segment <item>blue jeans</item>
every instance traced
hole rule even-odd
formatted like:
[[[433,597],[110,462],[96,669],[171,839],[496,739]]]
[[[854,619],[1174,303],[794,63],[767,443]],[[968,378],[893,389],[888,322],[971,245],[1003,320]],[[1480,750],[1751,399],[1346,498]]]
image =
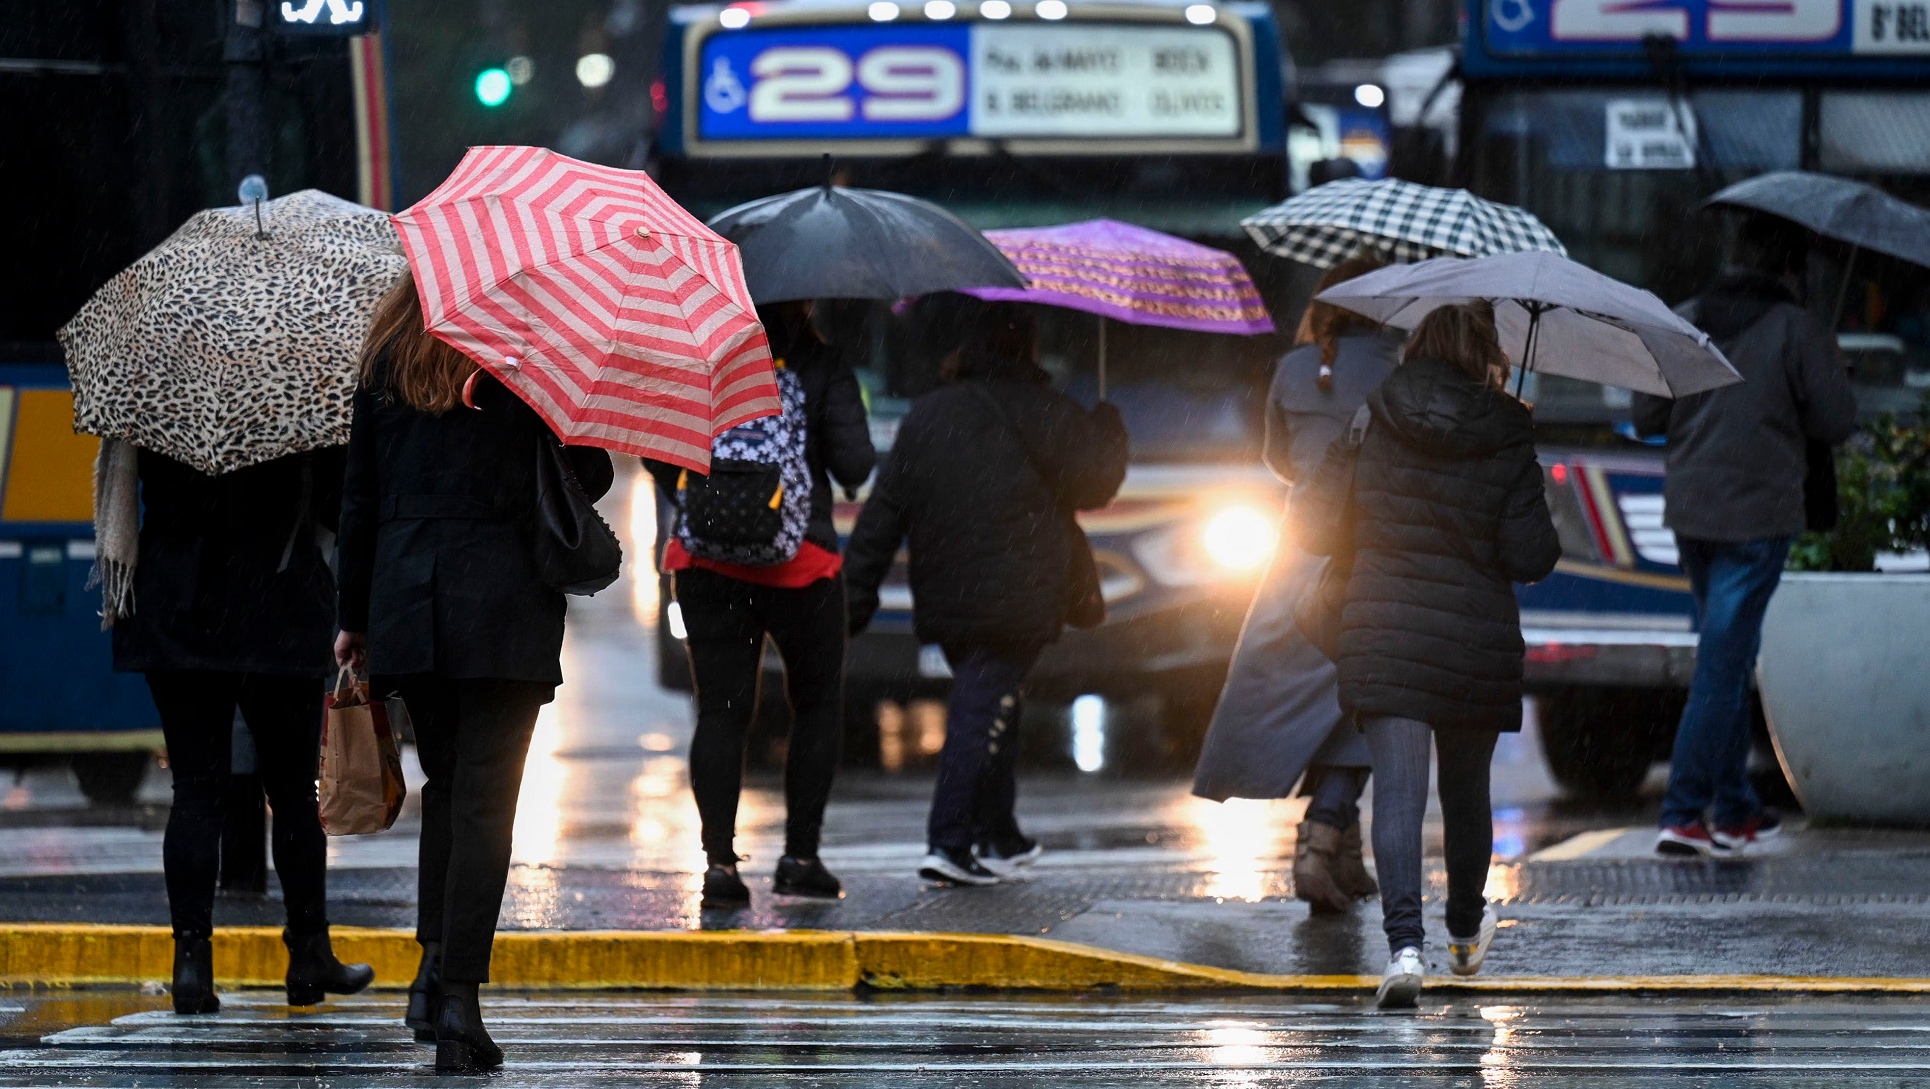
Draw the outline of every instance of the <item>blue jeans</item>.
[[[1743,825],[1760,811],[1761,803],[1747,779],[1746,766],[1752,740],[1749,689],[1758,652],[1764,613],[1778,583],[1792,542],[1786,537],[1739,542],[1720,542],[1679,537],[1681,564],[1690,578],[1699,632],[1697,659],[1689,696],[1674,743],[1669,783],[1659,823],[1664,827],[1697,825],[1707,809],[1718,828]]]
[[[933,848],[970,849],[982,839],[1011,840],[1020,834],[1014,815],[1016,770],[1023,682],[1041,653],[1041,647],[946,645],[943,650],[954,676],[947,714],[946,731],[928,823],[928,844]]]

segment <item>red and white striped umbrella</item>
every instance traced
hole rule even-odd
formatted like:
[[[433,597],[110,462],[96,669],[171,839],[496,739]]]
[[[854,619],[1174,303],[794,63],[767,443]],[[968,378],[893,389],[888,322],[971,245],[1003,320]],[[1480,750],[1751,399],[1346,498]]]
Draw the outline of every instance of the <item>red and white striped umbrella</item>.
[[[750,299],[737,248],[675,203],[645,173],[593,165],[532,146],[473,147],[452,175],[424,200],[393,217],[419,290],[429,331],[467,354],[527,401],[565,441],[649,456],[708,472],[710,438],[724,429],[781,410],[769,346]]]

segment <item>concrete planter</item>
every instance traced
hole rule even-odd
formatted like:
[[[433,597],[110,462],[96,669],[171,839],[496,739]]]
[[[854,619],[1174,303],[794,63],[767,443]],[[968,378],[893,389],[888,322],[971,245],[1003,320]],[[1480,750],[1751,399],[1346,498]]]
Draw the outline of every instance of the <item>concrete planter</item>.
[[[1759,666],[1759,685],[1778,759],[1810,817],[1890,824],[1930,825],[1930,644],[1930,574],[1786,573],[1766,615]]]

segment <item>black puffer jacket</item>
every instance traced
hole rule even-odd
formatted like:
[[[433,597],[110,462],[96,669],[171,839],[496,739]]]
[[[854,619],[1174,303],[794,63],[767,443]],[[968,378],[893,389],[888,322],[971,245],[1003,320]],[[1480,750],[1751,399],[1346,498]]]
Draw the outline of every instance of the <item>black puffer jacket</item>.
[[[1027,377],[970,378],[941,387],[919,398],[903,421],[849,542],[845,569],[852,630],[862,630],[878,607],[878,587],[908,537],[916,635],[925,643],[1043,644],[1058,638],[1064,621],[1070,543],[1060,511],[1094,509],[1109,503],[1123,481],[1128,454],[1128,436],[1117,410],[1107,403],[1089,411],[1045,383],[1043,371]],[[986,392],[999,403],[1006,420],[985,399]]]
[[[1354,565],[1345,600],[1338,664],[1341,705],[1354,714],[1398,716],[1423,721],[1439,729],[1519,730],[1523,651],[1518,606],[1510,583],[1539,581],[1552,571],[1561,552],[1547,506],[1529,410],[1504,392],[1477,384],[1449,364],[1420,360],[1402,365],[1367,399],[1373,416],[1354,471]],[[1307,497],[1296,497],[1296,524],[1303,546],[1322,554],[1345,548],[1334,471],[1342,447],[1335,445]]]

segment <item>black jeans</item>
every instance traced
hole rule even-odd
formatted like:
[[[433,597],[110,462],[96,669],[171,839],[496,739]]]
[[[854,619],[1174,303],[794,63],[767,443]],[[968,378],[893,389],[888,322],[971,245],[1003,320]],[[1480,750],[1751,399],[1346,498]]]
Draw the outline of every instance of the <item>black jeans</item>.
[[[1490,766],[1498,735],[1497,731],[1467,730],[1435,733],[1425,722],[1393,716],[1363,716],[1360,722],[1373,753],[1374,800],[1372,838],[1383,907],[1383,924],[1391,952],[1423,945],[1423,825],[1427,804],[1430,744],[1438,767],[1436,783],[1441,805],[1448,888],[1446,923],[1450,938],[1477,935],[1486,903],[1484,895],[1494,840],[1490,794]]]
[[[1317,764],[1309,765],[1301,792],[1311,797],[1303,820],[1327,825],[1344,832],[1359,822],[1358,800],[1364,792],[1371,768]]]
[[[526,755],[540,707],[552,698],[554,689],[547,683],[489,679],[449,679],[433,673],[383,678],[375,691],[401,694],[415,730],[420,761],[427,778],[421,793],[423,827],[419,847],[418,942],[442,941],[442,978],[456,982],[486,982],[511,856],[514,823]]]
[[[928,845],[933,848],[969,849],[984,839],[1014,839],[1020,834],[1014,814],[1023,682],[1042,651],[1038,646],[984,646],[946,645],[943,650],[954,676],[947,714],[946,731],[928,824]]]
[[[794,718],[787,751],[784,784],[787,812],[785,853],[810,859],[818,854],[823,815],[841,753],[843,668],[847,636],[843,577],[828,577],[799,588],[764,587],[696,567],[676,572],[676,595],[684,620],[697,700],[697,720],[690,753],[690,775],[702,825],[702,845],[711,864],[735,865],[734,835],[747,739],[759,697],[764,639],[768,633],[783,658],[787,693]]]
[[[217,671],[149,671],[145,676],[162,723],[173,780],[173,802],[164,836],[163,859],[174,936],[203,937],[211,934],[221,835],[230,775],[234,716],[238,705],[256,746],[258,772],[273,811],[273,857],[284,895],[289,929],[300,934],[327,929],[325,894],[326,839],[319,823],[316,792],[324,685],[322,679]]]

